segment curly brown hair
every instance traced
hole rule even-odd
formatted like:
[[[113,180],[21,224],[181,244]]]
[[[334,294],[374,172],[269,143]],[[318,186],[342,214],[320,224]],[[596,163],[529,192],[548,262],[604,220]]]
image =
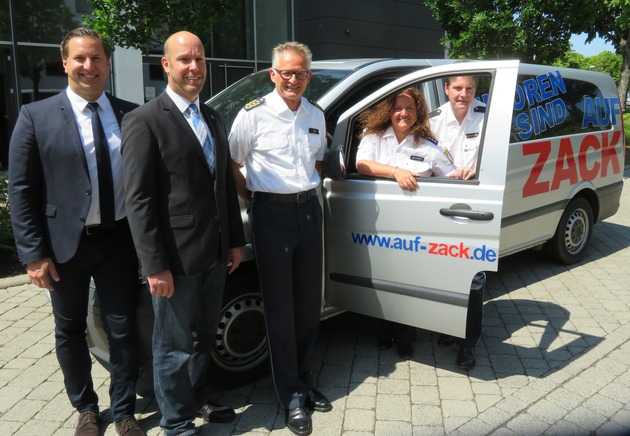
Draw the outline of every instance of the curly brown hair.
[[[415,101],[417,120],[409,133],[414,135],[414,139],[418,140],[422,138],[436,140],[430,129],[428,118],[428,111],[426,103],[422,93],[416,87],[409,87],[397,93],[390,96],[364,112],[359,117],[360,126],[364,130],[363,135],[372,134],[382,134],[391,124],[391,114],[396,98],[403,95],[411,98]]]

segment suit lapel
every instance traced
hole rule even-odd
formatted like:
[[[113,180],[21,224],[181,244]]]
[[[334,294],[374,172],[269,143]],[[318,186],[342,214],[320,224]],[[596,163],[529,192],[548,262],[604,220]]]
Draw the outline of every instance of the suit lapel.
[[[63,147],[71,147],[74,153],[78,154],[86,174],[89,177],[88,167],[78,127],[71,104],[64,90],[59,94],[60,98],[59,110],[64,120],[63,126],[68,126],[63,129],[66,140],[60,145]]]
[[[106,96],[110,102],[112,108],[115,116],[117,120],[119,128],[122,126],[122,121],[123,117],[125,114],[124,110],[118,105],[118,103],[113,97],[106,93]]]
[[[175,124],[177,130],[183,133],[185,137],[180,142],[180,146],[192,146],[193,148],[207,168],[210,171],[205,157],[202,148],[196,135],[179,109],[165,91],[159,98],[164,111],[167,112],[170,118]]]

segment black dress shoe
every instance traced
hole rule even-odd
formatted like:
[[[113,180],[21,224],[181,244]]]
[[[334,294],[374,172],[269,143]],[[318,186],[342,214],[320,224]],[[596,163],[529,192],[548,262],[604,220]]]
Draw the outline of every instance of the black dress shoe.
[[[328,399],[319,391],[313,388],[311,388],[308,393],[307,406],[315,411],[322,412],[328,412],[333,409],[332,405]]]
[[[312,421],[310,416],[306,407],[306,396],[302,393],[294,393],[292,396],[287,410],[286,423],[288,429],[295,434],[300,436],[305,435],[310,435],[312,432]]]
[[[198,416],[202,417],[206,422],[217,423],[227,423],[231,422],[235,419],[236,415],[234,409],[228,406],[224,406],[211,403],[212,402],[208,402],[200,408],[198,412]]]
[[[457,357],[456,363],[459,367],[463,369],[470,370],[475,367],[476,361],[474,355],[474,347],[466,346],[462,344],[459,349]]]

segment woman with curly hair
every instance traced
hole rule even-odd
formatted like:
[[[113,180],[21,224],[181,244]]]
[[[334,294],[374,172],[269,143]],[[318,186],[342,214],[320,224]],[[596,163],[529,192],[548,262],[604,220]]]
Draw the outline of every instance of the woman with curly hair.
[[[362,139],[356,157],[356,165],[359,173],[370,176],[392,178],[405,190],[414,191],[417,187],[416,176],[456,176],[455,169],[448,157],[437,145],[437,141],[431,132],[428,120],[428,110],[422,93],[416,87],[409,87],[388,98],[361,114],[359,120],[364,130]]]

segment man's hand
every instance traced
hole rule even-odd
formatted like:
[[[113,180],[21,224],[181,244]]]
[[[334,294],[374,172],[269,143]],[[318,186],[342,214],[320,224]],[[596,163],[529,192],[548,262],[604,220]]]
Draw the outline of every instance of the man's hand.
[[[169,269],[161,272],[150,275],[146,278],[149,285],[151,295],[158,297],[162,297],[169,298],[174,294],[175,290],[173,277]]]
[[[403,190],[414,191],[417,189],[417,181],[415,175],[411,172],[407,170],[399,168],[394,168],[392,175],[394,179],[398,182],[399,185]]]
[[[26,271],[33,284],[40,288],[45,288],[53,291],[52,280],[59,283],[60,279],[53,261],[49,258],[45,258],[40,260],[29,263],[26,267]]]
[[[465,180],[468,180],[474,178],[475,174],[475,170],[471,168],[465,167],[460,167],[450,172],[447,176],[450,178]]]
[[[237,247],[235,248],[230,248],[228,251],[228,260],[227,264],[228,270],[228,274],[230,274],[237,269],[241,262],[244,256],[244,251],[243,247]]]

